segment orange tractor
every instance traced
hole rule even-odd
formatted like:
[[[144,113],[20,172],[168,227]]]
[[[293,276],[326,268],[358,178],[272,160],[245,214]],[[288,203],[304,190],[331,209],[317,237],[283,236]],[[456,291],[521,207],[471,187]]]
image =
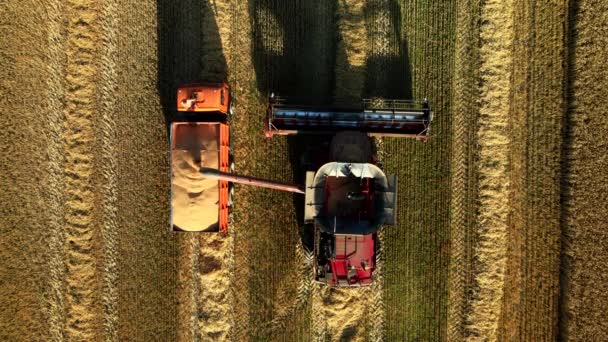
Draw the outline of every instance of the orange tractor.
[[[377,232],[384,225],[394,225],[396,221],[397,179],[394,175],[387,175],[378,167],[369,136],[411,137],[422,141],[427,141],[433,114],[427,101],[381,100],[364,100],[358,104],[347,106],[319,105],[305,105],[300,102],[271,95],[265,125],[265,136],[296,134],[332,135],[332,139],[328,146],[306,152],[301,166],[305,171],[305,184],[300,186],[235,174],[231,172],[227,123],[223,120],[230,111],[228,88],[224,85],[214,91],[207,85],[196,87],[187,87],[178,89],[178,110],[216,112],[220,115],[217,122],[201,121],[176,122],[172,124],[172,153],[174,157],[181,146],[175,140],[194,140],[194,153],[200,150],[200,158],[190,158],[195,161],[189,167],[192,177],[200,183],[214,182],[220,196],[215,196],[215,187],[211,192],[217,204],[202,201],[177,215],[176,193],[172,191],[172,224],[175,230],[192,230],[179,225],[176,219],[179,215],[213,216],[202,225],[192,225],[188,228],[203,227],[217,218],[219,229],[205,228],[198,231],[226,231],[228,223],[224,219],[228,209],[231,183],[240,183],[292,192],[304,195],[304,225],[313,235],[314,266],[315,280],[333,286],[358,286],[372,284],[376,260]],[[182,165],[181,159],[172,158],[172,184],[176,181],[175,175]],[[224,125],[226,131],[201,130],[198,125]],[[193,205],[202,193],[196,187],[188,196]],[[176,133],[175,128],[185,124],[191,129]],[[208,139],[220,142],[206,149]],[[216,145],[221,147],[211,155],[201,151],[211,151]],[[206,104],[214,103],[214,110],[209,110]],[[223,155],[222,146],[227,147]]]

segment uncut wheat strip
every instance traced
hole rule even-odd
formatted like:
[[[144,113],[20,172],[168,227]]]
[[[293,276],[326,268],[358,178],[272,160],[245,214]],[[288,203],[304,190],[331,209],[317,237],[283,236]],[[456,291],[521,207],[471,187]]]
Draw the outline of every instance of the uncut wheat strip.
[[[397,284],[405,284],[406,293],[413,293],[410,286],[412,283],[408,281],[402,281],[402,279],[411,279],[411,268],[406,267],[405,271],[388,273],[390,269],[388,260],[400,260],[395,255],[395,253],[400,256],[399,251],[389,245],[394,240],[401,241],[403,232],[399,231],[386,231],[387,238],[384,245],[384,273],[383,277],[386,284],[390,281]],[[407,297],[401,296],[394,296],[392,291],[387,291],[385,301],[386,307],[385,314],[386,318],[385,327],[385,335],[387,339],[394,339],[395,333],[399,333],[401,322],[391,318],[400,316],[400,314],[405,313],[406,317],[411,317],[411,306],[407,304]],[[412,154],[408,153],[396,159],[399,154],[394,151],[402,151],[407,149],[404,139],[385,139],[386,156],[385,165],[396,165],[391,168],[396,170],[406,170],[406,166],[412,161]],[[407,41],[409,31],[406,26],[411,11],[407,10],[405,5],[401,4],[400,9],[401,23],[399,41],[403,42]],[[409,221],[409,211],[405,211],[405,215],[400,215],[404,212],[401,210],[402,206],[403,200],[399,199],[397,204],[398,216],[398,221]],[[399,178],[399,189],[407,188],[412,186],[410,176],[404,178]],[[405,260],[411,260],[409,245],[407,241],[402,251],[405,255]],[[411,56],[409,46],[403,48],[402,54]]]
[[[412,83],[414,98],[420,98],[427,95],[428,90],[425,57],[428,53],[429,45],[424,39],[427,35],[429,25],[427,21],[429,4],[420,1],[416,1],[414,7],[412,22],[413,31],[409,42],[413,57],[412,70],[414,74]],[[426,298],[425,294],[426,288],[422,285],[420,281],[412,282],[412,290],[413,296],[423,309],[410,307],[412,324],[415,330],[409,334],[409,339],[415,339],[419,335],[427,332],[426,327],[427,321],[424,316],[426,307]],[[413,253],[413,259],[416,264],[423,261],[424,251],[428,250],[428,240],[417,236],[416,240],[410,235],[404,232],[411,244],[415,244],[419,246],[419,253]],[[428,194],[429,185],[425,183],[420,183],[417,174],[412,181],[418,189],[418,194]],[[418,148],[414,148],[413,154],[413,161],[421,161],[425,156],[425,152]],[[421,196],[422,200],[419,207],[427,207],[426,196]],[[413,277],[415,277],[417,272],[416,266],[411,268]],[[401,201],[403,206],[401,212],[408,210],[405,202]],[[421,220],[420,216],[413,214],[413,220]],[[405,142],[403,146],[408,146]]]
[[[314,82],[316,88],[315,93],[326,95],[330,91],[329,86],[330,73],[333,69],[333,63],[328,63],[334,52],[328,42],[330,34],[334,28],[332,24],[333,11],[331,3],[316,3],[306,4],[302,3],[298,11],[303,19],[296,24],[299,39],[303,43],[297,47],[316,56],[314,64],[307,64],[314,76],[310,79],[305,77],[298,80],[306,86],[306,82]],[[289,325],[291,320],[295,319],[300,314],[309,315],[314,276],[313,271],[313,252],[305,250],[300,238],[296,236],[297,241],[295,247],[295,261],[297,273],[295,277],[289,274],[279,287],[281,291],[279,298],[278,311],[271,322],[271,332],[283,331],[289,333],[300,327]],[[282,35],[282,28],[277,25],[277,18],[273,18],[268,12],[271,21],[269,25],[273,28],[274,35],[270,36],[272,40],[280,40],[273,44],[267,44],[266,51],[273,46],[278,47],[272,52],[279,52],[283,48]],[[315,18],[313,32],[303,28],[306,22],[303,18]],[[280,180],[293,178],[293,172],[287,168],[283,168]],[[290,279],[298,279],[298,285],[294,295],[289,285],[293,281]],[[305,42],[312,34],[314,38],[314,43]],[[307,326],[303,330],[311,328]]]
[[[417,190],[408,190],[415,198],[420,194],[424,194],[417,202],[420,208],[427,208],[437,215],[430,221],[439,224],[448,218],[447,193],[438,192],[434,183],[416,181],[415,165],[437,165],[445,157],[450,157],[444,151],[448,146],[442,138],[445,129],[439,129],[449,123],[449,108],[449,101],[441,101],[443,89],[448,89],[442,80],[445,74],[449,75],[449,71],[444,73],[438,62],[450,65],[451,61],[445,60],[441,61],[440,47],[445,43],[443,39],[436,39],[444,34],[441,28],[449,25],[444,24],[444,20],[449,21],[451,4],[433,4],[414,2],[408,4],[403,30],[407,35],[408,48],[411,58],[415,97],[430,97],[438,114],[434,127],[434,132],[441,132],[440,137],[434,137],[432,145],[424,148],[407,142],[398,145],[397,151],[412,150],[406,154],[408,160],[399,169],[408,170],[405,179],[400,177],[400,184],[413,183],[400,188]],[[442,312],[446,309],[439,304],[443,299],[438,287],[442,287],[443,272],[441,267],[447,259],[428,259],[428,268],[436,272],[426,274],[425,280],[436,285],[431,287],[410,281],[406,282],[411,289],[407,293],[418,296],[422,304],[422,308],[411,305],[405,306],[410,310],[404,315],[415,329],[409,329],[393,334],[406,334],[407,338],[417,338],[414,336],[425,336],[430,339],[440,339],[444,333],[441,327]],[[429,251],[438,248],[438,239],[434,236],[417,241],[402,234],[407,246],[406,253],[413,250]],[[400,211],[401,216],[412,216],[399,221],[416,222],[429,216],[421,216],[405,206]],[[413,275],[405,275],[405,279],[415,279],[415,268],[405,269]],[[425,255],[421,253],[412,257],[417,264],[420,257]],[[422,160],[426,164],[419,164]],[[423,258],[420,262],[426,262]]]
[[[97,62],[98,44],[98,12],[94,2],[82,0],[68,1],[66,8],[68,24],[67,31],[66,103],[65,112],[64,141],[66,181],[65,185],[66,203],[65,224],[67,251],[66,259],[67,269],[66,285],[67,338],[93,340],[97,334],[99,293],[97,281],[96,258],[94,211],[95,200],[92,182],[95,144],[93,126],[93,119],[96,112],[95,99],[98,68]]]
[[[387,273],[391,270],[390,260],[399,260],[395,254],[401,256],[396,248],[391,248],[390,244],[395,240],[402,241],[403,230],[390,230],[386,232],[387,238],[384,245],[384,280],[387,284],[390,282],[397,284],[405,284],[406,293],[413,293],[410,286],[412,282],[401,280],[411,278],[411,268],[406,267],[404,271]],[[392,317],[400,317],[404,312],[406,317],[411,317],[411,306],[406,305],[407,297],[396,295],[391,291],[387,290],[388,286],[384,288],[387,291],[385,301],[386,309],[385,335],[387,339],[395,339],[395,333],[400,333],[401,323]],[[388,170],[392,168],[397,172],[400,170],[406,170],[406,166],[411,160],[411,153],[406,154],[398,158],[399,154],[394,151],[402,151],[407,148],[402,139],[385,139],[387,152],[385,162]],[[405,28],[411,11],[405,10],[406,5],[401,5],[400,15],[402,19],[400,30],[400,41],[407,41],[408,37],[407,35],[410,31]],[[409,221],[409,211],[405,211],[405,215],[401,215],[403,200],[399,199],[397,202],[398,221]],[[399,177],[399,190],[411,186],[409,177],[405,177],[405,179]],[[405,245],[402,251],[405,255],[405,260],[411,260],[409,244],[407,238]],[[408,44],[408,48],[401,53],[411,56]]]
[[[270,328],[277,306],[281,306],[280,284],[277,280],[281,278],[280,270],[272,267],[272,260],[280,264],[285,264],[291,248],[285,248],[290,243],[276,244],[285,236],[283,231],[279,232],[279,227],[292,228],[285,217],[291,217],[289,207],[284,194],[272,194],[265,190],[244,187],[241,191],[237,208],[238,220],[235,225],[238,233],[242,233],[242,238],[238,243],[242,263],[239,267],[247,272],[251,272],[241,291],[248,294],[247,311],[249,336],[244,338],[271,339],[274,332]],[[274,38],[273,29],[268,27],[268,16],[256,17],[257,14],[270,14],[273,9],[282,14],[282,10],[293,11],[293,3],[268,8],[269,4],[257,2],[251,12],[243,13],[244,16],[253,15],[253,30],[254,42],[250,41],[251,34],[242,37],[240,51],[247,47],[245,63],[245,68],[239,69],[238,78],[240,94],[238,100],[244,111],[248,113],[246,120],[237,121],[239,142],[235,146],[236,160],[242,162],[243,173],[254,174],[270,178],[281,178],[287,171],[279,166],[289,166],[284,141],[276,140],[272,142],[263,139],[259,134],[259,123],[264,112],[264,102],[254,86],[262,87],[275,83],[280,78],[271,70],[276,65],[269,56],[262,53],[264,60],[258,60],[255,66],[264,70],[264,84],[255,77],[260,74],[260,70],[254,68],[253,59],[251,52],[258,53],[263,52],[265,48],[275,46],[276,42]],[[275,211],[284,213],[280,218],[267,219],[276,216]],[[269,151],[260,158],[259,151]],[[275,235],[275,240],[267,240],[269,235]],[[286,37],[287,41],[293,41],[294,37]],[[246,249],[241,249],[241,244],[246,245]]]
[[[448,292],[449,293],[448,308],[447,337],[449,341],[461,341],[464,337],[463,330],[466,301],[466,292],[467,251],[466,247],[467,239],[467,188],[470,171],[468,152],[472,144],[469,138],[468,130],[475,129],[468,124],[470,116],[475,115],[477,111],[472,102],[470,96],[475,83],[475,59],[476,49],[474,49],[477,32],[474,22],[471,18],[478,15],[477,11],[471,9],[473,4],[466,1],[458,3],[457,8],[456,38],[455,45],[455,75],[453,82],[452,102],[454,106],[452,124],[453,136],[451,166],[452,173],[451,186],[451,220],[450,224],[451,236],[451,251]]]
[[[608,321],[604,319],[608,300],[608,283],[605,278],[608,267],[608,242],[606,208],[608,204],[608,184],[603,170],[608,169],[606,154],[608,123],[608,99],[605,92],[608,87],[608,72],[604,63],[608,58],[608,3],[601,1],[572,1],[568,29],[567,108],[562,180],[563,186],[562,251],[563,278],[562,283],[560,338],[564,340],[589,341],[608,335]]]
[[[64,251],[63,212],[64,208],[63,177],[63,170],[64,160],[62,148],[63,144],[62,140],[64,113],[63,99],[65,95],[65,81],[63,77],[65,73],[65,29],[63,21],[63,1],[50,1],[45,4],[47,31],[47,76],[48,110],[45,116],[47,121],[47,142],[46,149],[48,156],[47,170],[43,184],[47,185],[46,198],[46,207],[49,214],[49,219],[48,223],[49,233],[47,242],[50,255],[48,267],[50,278],[50,291],[46,299],[47,319],[49,326],[49,340],[58,341],[65,339],[65,305],[64,286],[63,282],[65,277]]]
[[[119,228],[117,222],[117,162],[117,136],[115,116],[116,108],[117,75],[116,64],[118,57],[117,43],[118,15],[117,0],[105,0],[102,6],[100,18],[101,43],[102,47],[101,52],[99,77],[100,87],[99,97],[101,121],[99,125],[101,133],[101,156],[99,166],[103,179],[103,183],[101,191],[101,215],[102,225],[101,229],[102,247],[102,301],[104,313],[102,320],[104,339],[114,341],[118,340],[118,299],[117,286],[119,269],[118,268],[118,232]]]
[[[265,237],[277,231],[280,227],[284,229],[280,234],[275,233],[281,243],[274,243],[269,246],[271,251],[271,261],[288,266],[283,271],[276,268],[270,268],[265,283],[265,291],[269,292],[267,307],[271,315],[267,321],[272,327],[272,322],[292,307],[304,308],[306,303],[294,297],[298,290],[299,284],[293,281],[292,273],[302,267],[297,263],[304,261],[295,257],[298,244],[301,244],[298,229],[293,219],[295,215],[294,207],[289,200],[291,195],[284,193],[272,194],[273,198],[269,203],[269,212],[263,217],[270,217],[277,212],[283,213],[267,224],[269,231],[263,233]],[[267,170],[271,172],[280,180],[292,182],[292,167],[288,158],[289,147],[285,141],[286,140],[268,141],[274,150],[270,155],[270,161]],[[261,329],[261,331],[276,339],[292,339],[297,327],[293,325],[284,330]],[[302,275],[307,279],[301,281],[305,290],[306,283],[312,280],[312,275],[311,271]]]
[[[481,39],[480,60],[481,90],[478,138],[479,146],[479,209],[477,219],[478,240],[474,252],[477,258],[474,267],[476,287],[467,321],[470,322],[467,327],[472,336],[478,336],[492,340],[496,340],[498,336],[499,320],[501,308],[506,257],[506,249],[509,177],[507,172],[508,166],[509,138],[507,132],[507,126],[509,115],[509,81],[511,73],[511,49],[513,37],[513,2],[489,1],[482,5],[481,12],[482,24],[480,34]]]
[[[168,225],[169,209],[169,181],[168,138],[158,91],[162,92],[168,78],[158,78],[166,68],[163,50],[169,31],[163,19],[167,17],[163,3],[143,2],[131,0],[119,0],[117,13],[120,27],[117,31],[118,57],[116,63],[118,84],[117,91],[116,125],[117,181],[117,217],[120,230],[118,243],[119,253],[118,264],[119,272],[118,291],[119,340],[176,340],[178,327],[177,271],[180,252],[178,244],[179,234],[170,234]]]

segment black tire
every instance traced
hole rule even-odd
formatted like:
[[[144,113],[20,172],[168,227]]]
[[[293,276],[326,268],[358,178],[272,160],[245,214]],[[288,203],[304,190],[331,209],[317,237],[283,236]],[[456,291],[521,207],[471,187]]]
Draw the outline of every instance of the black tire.
[[[302,242],[303,247],[306,252],[310,253],[314,253],[315,251],[315,231],[314,224],[305,224],[301,226],[300,227],[300,235]]]
[[[229,181],[228,186],[228,207],[232,207],[234,204],[234,183]],[[234,158],[231,151],[230,151],[229,156],[229,171],[230,173],[234,173]]]

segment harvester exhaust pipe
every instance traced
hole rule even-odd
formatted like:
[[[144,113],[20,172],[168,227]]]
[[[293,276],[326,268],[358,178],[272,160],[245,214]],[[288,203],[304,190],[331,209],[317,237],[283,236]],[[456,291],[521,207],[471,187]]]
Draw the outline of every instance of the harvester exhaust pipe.
[[[200,172],[205,178],[222,180],[237,183],[261,187],[278,190],[302,194],[306,194],[303,188],[296,185],[290,184],[247,176],[230,173],[222,172],[216,169],[211,168],[201,167]]]

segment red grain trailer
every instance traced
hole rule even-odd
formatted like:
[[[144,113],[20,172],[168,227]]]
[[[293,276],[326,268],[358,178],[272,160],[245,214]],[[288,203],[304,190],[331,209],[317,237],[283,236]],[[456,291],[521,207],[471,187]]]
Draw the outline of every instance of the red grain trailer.
[[[228,212],[231,201],[231,186],[228,181],[207,179],[200,174],[199,169],[203,167],[229,172],[231,166],[230,149],[230,131],[228,123],[228,117],[231,111],[229,86],[225,83],[199,83],[180,87],[177,91],[177,114],[170,124],[171,184],[170,202],[171,200],[170,226],[173,231],[210,232],[226,232],[228,228]]]

